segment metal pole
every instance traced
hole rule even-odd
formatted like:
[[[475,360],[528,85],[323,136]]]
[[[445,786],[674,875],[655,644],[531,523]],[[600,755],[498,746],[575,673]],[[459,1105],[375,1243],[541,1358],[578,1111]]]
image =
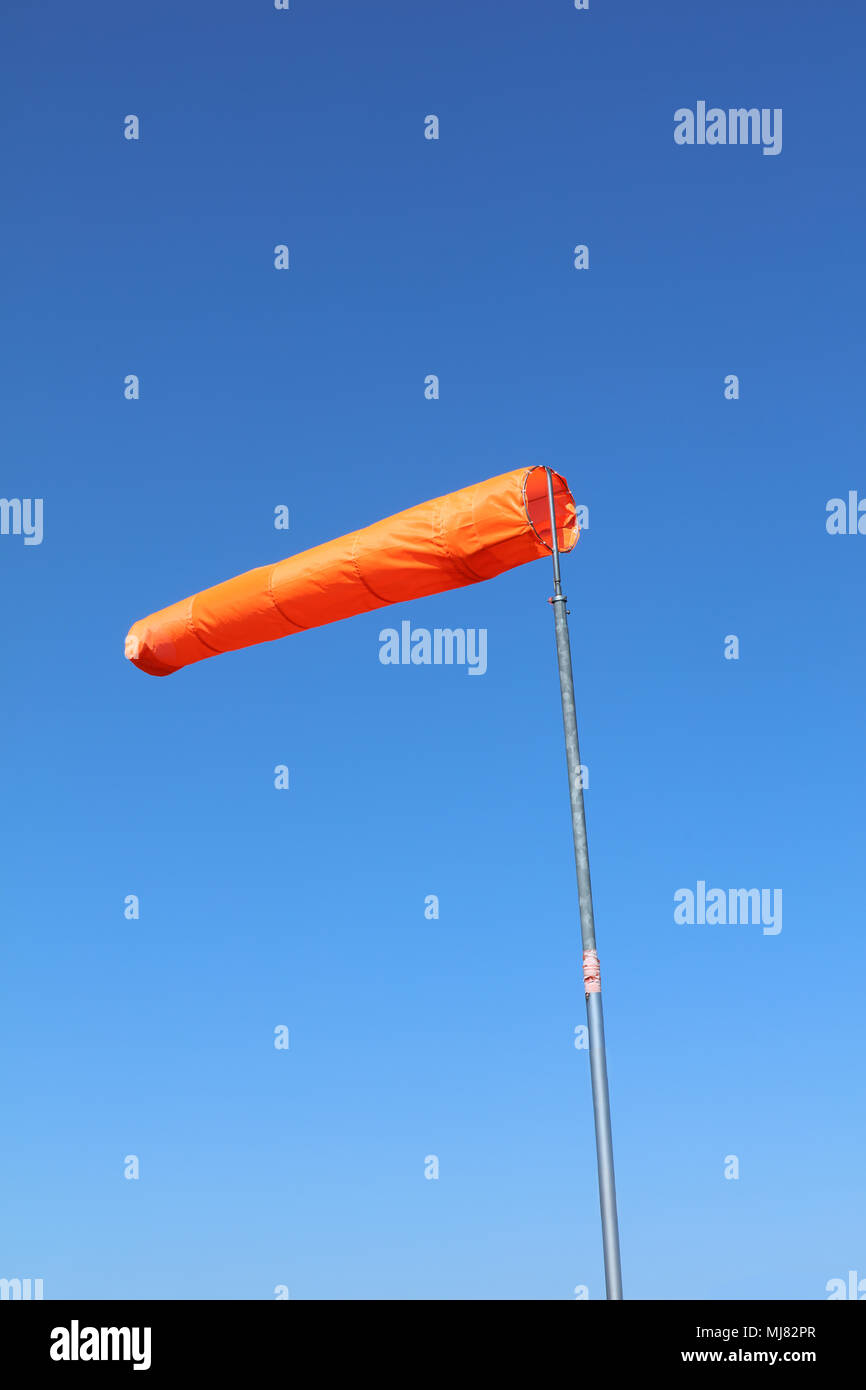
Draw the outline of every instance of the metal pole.
[[[584,802],[580,771],[580,758],[566,599],[562,592],[559,551],[551,469],[546,470],[552,535],[553,570],[555,593],[550,601],[554,607],[556,640],[571,810],[583,953],[583,966],[590,1052],[590,1061],[605,1271],[606,1296],[610,1301],[623,1299],[609,1098],[601,991],[594,922]]]

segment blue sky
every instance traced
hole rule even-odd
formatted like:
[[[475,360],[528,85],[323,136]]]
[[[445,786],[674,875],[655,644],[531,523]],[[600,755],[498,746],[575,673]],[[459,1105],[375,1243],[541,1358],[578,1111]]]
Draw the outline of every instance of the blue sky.
[[[826,502],[866,486],[862,449],[862,136],[855,116],[866,25],[854,4],[645,5],[394,0],[228,4],[69,5],[9,5],[3,20],[4,224],[3,496],[44,499],[43,543],[0,535],[3,651],[2,1104],[0,1277],[43,1277],[46,1297],[270,1298],[281,1284],[296,1298],[562,1299],[604,1296],[587,1055],[572,1044],[585,1013],[547,565],[150,679],[123,661],[123,637],[133,620],[207,585],[504,470],[540,462],[564,472],[591,523],[563,568],[571,618],[606,1021],[626,1297],[823,1298],[828,1279],[866,1272],[863,1190],[863,536],[828,536]],[[378,631],[401,623],[488,629],[488,669],[382,666]],[[697,104],[783,109],[784,149],[676,146],[673,111]],[[783,930],[675,923],[674,892],[697,885],[783,890]],[[291,508],[288,535],[272,528],[277,505]],[[273,269],[278,243],[290,246],[291,270]],[[572,268],[574,245],[589,246],[589,270]],[[127,114],[140,116],[140,140],[122,138]],[[127,374],[140,376],[140,400],[123,399]],[[290,767],[290,790],[273,788],[275,765]],[[427,374],[440,376],[440,400],[424,400]],[[429,113],[440,116],[440,140],[423,139]],[[439,895],[439,920],[424,919],[425,895]],[[140,920],[124,919],[126,895],[140,897]]]

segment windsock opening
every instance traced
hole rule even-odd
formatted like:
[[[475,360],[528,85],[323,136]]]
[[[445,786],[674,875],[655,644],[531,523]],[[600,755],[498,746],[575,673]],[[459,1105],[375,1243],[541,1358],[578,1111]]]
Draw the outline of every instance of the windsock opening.
[[[538,466],[528,470],[524,484],[524,501],[527,517],[535,533],[545,546],[552,551],[552,533],[546,467]],[[562,553],[574,549],[580,529],[577,525],[575,504],[566,480],[551,469],[558,548]]]

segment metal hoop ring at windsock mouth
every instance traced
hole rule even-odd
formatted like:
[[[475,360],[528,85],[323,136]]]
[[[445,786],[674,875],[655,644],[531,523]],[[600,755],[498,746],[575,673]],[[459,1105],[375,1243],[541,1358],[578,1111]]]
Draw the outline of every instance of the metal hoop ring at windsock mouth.
[[[565,477],[554,470],[541,465],[535,465],[527,469],[522,486],[522,497],[524,512],[532,532],[548,552],[553,553],[553,524],[550,520],[547,486],[547,476],[549,472],[554,485],[554,506],[559,498],[563,498],[572,511],[571,524],[566,520],[556,525],[559,553],[570,553],[576,546],[580,531],[577,519],[577,506]],[[527,487],[536,472],[543,476],[543,490],[536,499],[527,497]],[[543,525],[542,514],[551,530],[550,540],[546,539],[538,525]],[[558,541],[561,530],[563,539]],[[569,534],[573,538],[568,541]]]

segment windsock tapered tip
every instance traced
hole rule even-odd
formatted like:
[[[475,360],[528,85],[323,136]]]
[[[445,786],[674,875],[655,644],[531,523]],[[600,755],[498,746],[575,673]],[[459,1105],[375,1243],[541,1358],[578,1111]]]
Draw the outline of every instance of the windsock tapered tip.
[[[138,668],[148,674],[161,677],[172,674],[178,668],[164,663],[158,660],[147,638],[141,622],[137,622],[130,630],[125,639],[124,651],[126,659]]]

